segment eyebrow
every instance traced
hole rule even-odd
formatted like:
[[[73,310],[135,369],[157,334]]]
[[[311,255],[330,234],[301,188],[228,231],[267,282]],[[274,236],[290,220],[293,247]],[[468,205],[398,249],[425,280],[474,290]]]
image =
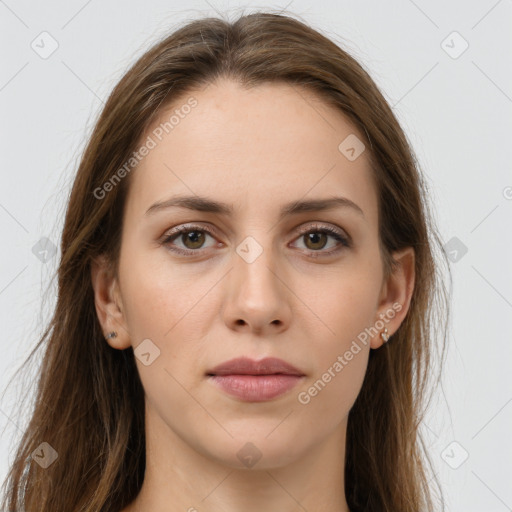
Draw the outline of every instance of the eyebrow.
[[[228,204],[216,201],[212,199],[195,195],[196,196],[176,196],[164,201],[158,202],[149,207],[144,215],[151,215],[163,210],[174,207],[178,207],[197,211],[213,213],[228,216],[233,215],[233,207]],[[343,208],[350,209],[364,218],[364,213],[358,205],[349,199],[344,197],[334,197],[328,198],[323,198],[294,201],[286,204],[280,209],[279,220],[292,215],[305,212],[314,212],[330,210],[337,208]]]

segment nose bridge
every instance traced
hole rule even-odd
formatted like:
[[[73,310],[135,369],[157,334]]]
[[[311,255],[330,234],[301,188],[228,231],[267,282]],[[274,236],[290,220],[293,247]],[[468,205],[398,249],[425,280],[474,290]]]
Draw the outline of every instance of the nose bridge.
[[[260,231],[258,234],[250,235],[244,238],[236,247],[236,256],[234,259],[235,273],[240,280],[239,285],[253,300],[262,299],[271,300],[273,295],[279,294],[279,287],[278,280],[276,276],[276,260],[273,248],[271,234]],[[266,295],[266,297],[259,297],[260,294]]]

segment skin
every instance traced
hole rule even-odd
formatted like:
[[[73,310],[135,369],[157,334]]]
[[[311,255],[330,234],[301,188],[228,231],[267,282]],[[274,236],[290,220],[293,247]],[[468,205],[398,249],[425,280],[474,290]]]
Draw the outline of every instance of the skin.
[[[237,512],[348,511],[344,486],[345,443],[348,414],[362,386],[370,349],[377,349],[384,343],[378,333],[359,345],[361,349],[307,405],[298,402],[298,394],[312,386],[349,349],[357,336],[398,303],[402,307],[385,325],[392,336],[407,314],[414,283],[414,253],[411,247],[394,254],[400,266],[388,279],[384,279],[378,236],[377,192],[372,180],[366,151],[350,162],[337,147],[351,133],[363,138],[344,116],[311,93],[285,84],[264,84],[247,91],[226,78],[192,93],[198,104],[143,160],[133,173],[125,210],[118,279],[110,275],[101,257],[91,266],[96,309],[105,334],[114,330],[119,334],[107,342],[116,349],[136,348],[146,338],[159,348],[161,354],[148,366],[135,358],[146,396],[146,476],[139,496],[123,511],[186,511]],[[302,383],[283,395],[266,402],[251,403],[229,396],[211,384],[204,374],[221,362],[243,355],[258,359],[271,355],[288,361],[305,373]],[[232,216],[173,208],[146,215],[146,210],[154,203],[179,194],[205,196],[234,206]],[[334,195],[347,197],[362,209],[364,216],[349,208],[295,214],[278,221],[279,207],[293,200],[330,197]],[[204,232],[203,245],[180,236],[166,245],[161,242],[171,228],[191,222],[214,228],[214,236]],[[352,247],[341,246],[332,236],[311,241],[297,230],[308,227],[315,233],[315,224],[334,227],[352,239]],[[263,252],[250,264],[235,251],[247,236],[254,237]],[[236,455],[250,441],[262,457],[250,469]],[[155,127],[191,96],[190,92],[163,112]],[[198,251],[191,256],[174,254],[171,247]],[[312,253],[327,253],[338,246],[340,251],[316,259]]]

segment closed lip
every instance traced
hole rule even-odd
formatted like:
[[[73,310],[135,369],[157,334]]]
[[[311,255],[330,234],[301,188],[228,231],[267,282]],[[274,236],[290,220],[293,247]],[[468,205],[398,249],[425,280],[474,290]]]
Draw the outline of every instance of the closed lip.
[[[254,360],[248,357],[240,357],[222,363],[207,372],[207,376],[220,375],[270,375],[277,374],[301,376],[306,375],[301,371],[289,363],[279,358],[269,357],[259,360]]]

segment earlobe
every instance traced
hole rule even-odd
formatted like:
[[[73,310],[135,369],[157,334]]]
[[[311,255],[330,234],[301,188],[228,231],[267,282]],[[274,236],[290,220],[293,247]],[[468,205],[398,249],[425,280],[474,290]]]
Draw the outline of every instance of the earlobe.
[[[371,344],[371,348],[378,348],[388,341],[392,343],[392,336],[398,329],[405,318],[408,312],[414,288],[415,278],[415,255],[413,247],[408,247],[392,253],[392,257],[397,263],[394,269],[387,279],[383,283],[379,303],[377,321],[385,322],[386,333],[383,327],[380,335],[373,338]]]
[[[122,349],[128,348],[131,344],[124,316],[120,291],[117,279],[113,276],[106,258],[102,255],[94,259],[91,265],[91,277],[94,294],[95,309],[106,340],[113,348]],[[117,335],[111,335],[114,331]]]

